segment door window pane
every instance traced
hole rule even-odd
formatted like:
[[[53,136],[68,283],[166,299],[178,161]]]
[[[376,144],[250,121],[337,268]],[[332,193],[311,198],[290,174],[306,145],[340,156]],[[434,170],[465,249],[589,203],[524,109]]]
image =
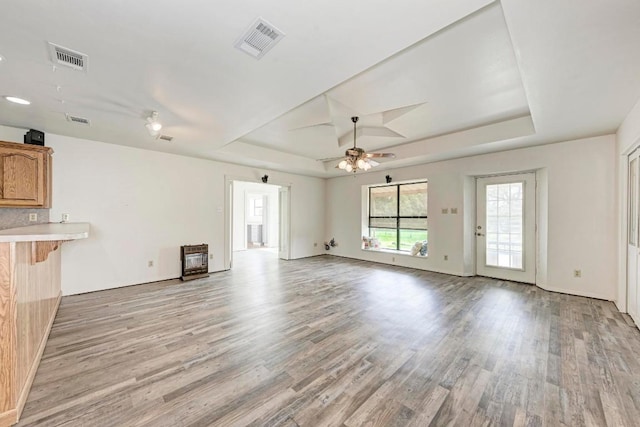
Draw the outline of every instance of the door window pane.
[[[486,199],[487,203],[486,212],[486,265],[490,266],[523,269],[522,243],[523,239],[523,206],[524,182],[496,184],[486,185]]]

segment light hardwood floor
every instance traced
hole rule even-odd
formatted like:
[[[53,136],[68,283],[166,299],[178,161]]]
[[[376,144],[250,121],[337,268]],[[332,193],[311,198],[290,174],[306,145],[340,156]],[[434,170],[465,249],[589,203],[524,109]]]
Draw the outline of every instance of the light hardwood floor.
[[[237,256],[234,269],[199,281],[154,283],[63,298],[20,425],[75,426],[371,426],[486,425],[549,426],[637,426],[640,421],[640,332],[609,302],[547,292],[533,286],[482,278],[462,278],[327,256],[282,262],[263,251],[248,256]]]

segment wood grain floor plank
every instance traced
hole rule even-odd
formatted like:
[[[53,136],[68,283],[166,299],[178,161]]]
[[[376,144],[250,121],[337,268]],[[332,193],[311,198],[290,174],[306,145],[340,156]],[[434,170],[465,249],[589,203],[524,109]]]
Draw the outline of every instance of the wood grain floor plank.
[[[283,262],[267,251],[256,250],[234,255],[234,269],[190,282],[170,281],[140,285],[63,298],[19,426],[314,426],[508,426],[635,426],[640,418],[640,331],[609,302],[548,292],[533,286],[479,277],[460,278],[442,274],[326,256]]]

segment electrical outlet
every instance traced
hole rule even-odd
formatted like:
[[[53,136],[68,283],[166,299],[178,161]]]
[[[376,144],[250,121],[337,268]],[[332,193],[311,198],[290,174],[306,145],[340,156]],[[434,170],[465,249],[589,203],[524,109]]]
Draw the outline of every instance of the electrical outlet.
[[[153,260],[149,260],[148,263],[148,267],[152,267],[154,266],[154,262]]]
[[[453,208],[452,206],[451,210],[450,208],[451,214],[456,214],[458,213],[458,209],[457,208]]]
[[[448,208],[442,208],[441,210],[442,214],[448,214]]]
[[[448,255],[444,255],[444,261],[448,261]]]
[[[63,213],[62,216],[62,222],[68,222],[70,218],[70,214],[68,213]]]
[[[213,259],[213,255],[211,252],[209,255],[209,259]]]
[[[573,274],[575,278],[580,278],[581,276],[581,270],[577,269],[575,269]]]
[[[395,257],[392,257],[392,262],[395,262],[396,258],[395,260]]]
[[[30,222],[34,222],[37,221],[38,218],[38,214],[36,213],[29,213],[29,220]]]

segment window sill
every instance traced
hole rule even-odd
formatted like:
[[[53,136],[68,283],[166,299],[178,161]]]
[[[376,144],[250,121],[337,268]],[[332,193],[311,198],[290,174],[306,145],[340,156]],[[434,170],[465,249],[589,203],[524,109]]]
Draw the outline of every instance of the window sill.
[[[405,256],[411,258],[421,258],[425,259],[428,258],[428,254],[423,256],[418,254],[414,255],[412,255],[408,252],[388,249],[369,249],[361,248],[361,251],[366,252],[388,253],[391,254]]]

